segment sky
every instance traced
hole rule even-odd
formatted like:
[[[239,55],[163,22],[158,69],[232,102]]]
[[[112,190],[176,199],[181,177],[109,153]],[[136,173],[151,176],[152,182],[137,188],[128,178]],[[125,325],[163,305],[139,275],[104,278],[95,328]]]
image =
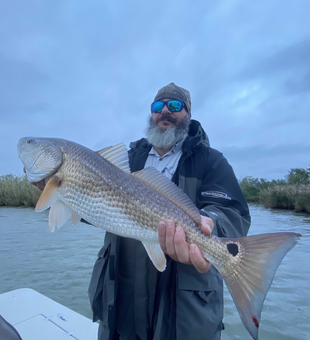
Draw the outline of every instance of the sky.
[[[210,140],[211,147],[221,151],[232,166],[238,179],[248,176],[269,179],[283,179],[290,168],[310,168],[310,35],[309,0],[264,0],[260,1],[238,0],[165,0],[147,1],[143,0],[89,1],[55,0],[51,1],[33,0],[0,1],[0,175],[10,174],[21,175],[23,166],[17,155],[16,146],[20,137],[56,137],[71,140],[95,150],[122,142],[126,144],[145,136],[145,129],[150,113],[150,105],[160,87],[172,82],[189,90],[192,98],[192,118],[200,121]]]

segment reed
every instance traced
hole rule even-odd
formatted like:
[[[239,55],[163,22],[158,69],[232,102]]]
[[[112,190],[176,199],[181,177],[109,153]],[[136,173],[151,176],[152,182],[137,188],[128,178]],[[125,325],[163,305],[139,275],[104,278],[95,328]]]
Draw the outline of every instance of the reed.
[[[298,212],[302,211],[310,213],[310,169],[294,168],[290,168],[284,179],[281,179],[269,181],[262,178],[260,179],[249,176],[245,177],[239,181],[240,187],[247,202],[253,202],[263,204],[266,208],[281,209],[290,209]]]
[[[41,193],[40,190],[33,185],[29,183],[25,176],[24,177],[20,177],[12,175],[4,175],[0,177],[0,206],[10,206],[14,207],[21,206],[30,207],[35,206]]]
[[[263,204],[266,208],[283,209],[289,209],[293,210],[297,212],[304,211],[310,213],[310,184],[296,184],[294,185],[288,184],[284,185],[278,185],[262,190],[259,195],[259,202]]]
[[[271,181],[271,182],[264,179],[258,179],[251,177],[246,177],[240,181],[240,185],[247,202],[255,202],[263,204],[266,208],[283,209],[288,209],[310,213],[310,184],[289,184],[283,180]],[[0,176],[0,206],[10,206],[15,207],[19,206],[30,207],[34,207],[38,201],[41,191],[33,185],[29,183],[25,176],[21,177],[10,175]]]
[[[288,183],[284,180],[275,180],[269,181],[263,178],[260,179],[249,176],[247,176],[240,180],[239,183],[240,187],[247,202],[254,202],[259,203],[260,199],[260,193],[264,190],[277,185],[283,185]]]

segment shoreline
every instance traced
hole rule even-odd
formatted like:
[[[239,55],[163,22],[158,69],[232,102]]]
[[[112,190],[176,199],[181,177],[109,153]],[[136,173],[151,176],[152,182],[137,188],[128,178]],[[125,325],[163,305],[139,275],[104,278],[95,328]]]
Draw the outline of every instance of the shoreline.
[[[250,177],[246,177],[239,182],[241,189],[248,204],[254,203],[263,205],[266,208],[292,211],[298,213],[310,214],[310,184],[288,184],[283,181],[279,184],[274,182],[267,182],[263,180],[254,179]],[[11,207],[35,207],[36,204],[41,194],[41,191],[27,180],[26,176],[2,175],[0,178],[0,206]]]

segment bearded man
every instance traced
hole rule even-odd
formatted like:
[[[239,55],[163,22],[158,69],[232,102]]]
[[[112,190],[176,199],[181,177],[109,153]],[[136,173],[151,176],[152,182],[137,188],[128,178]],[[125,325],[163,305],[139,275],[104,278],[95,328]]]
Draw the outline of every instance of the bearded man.
[[[158,227],[160,245],[167,256],[167,266],[164,272],[158,272],[150,260],[141,242],[106,233],[104,244],[98,255],[94,268],[89,288],[89,293],[94,321],[100,320],[98,340],[176,340],[211,340],[220,339],[223,328],[223,281],[216,269],[202,257],[201,251],[194,245],[186,244],[184,231],[172,221],[161,221]],[[210,147],[208,138],[199,122],[191,119],[191,101],[189,91],[171,83],[159,90],[151,106],[151,114],[147,129],[147,137],[130,144],[129,161],[132,173],[147,167],[154,167],[170,179],[184,191],[200,210],[202,217],[202,231],[208,235],[213,234],[219,237],[241,237],[247,234],[250,224],[249,210],[232,169],[221,153]]]

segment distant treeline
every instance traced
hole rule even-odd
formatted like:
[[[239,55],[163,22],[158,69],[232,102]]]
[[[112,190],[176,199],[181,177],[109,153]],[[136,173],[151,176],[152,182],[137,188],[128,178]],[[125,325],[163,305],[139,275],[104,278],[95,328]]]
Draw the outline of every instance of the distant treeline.
[[[248,176],[239,181],[240,186],[247,202],[253,202],[262,204],[267,208],[288,209],[310,213],[310,169],[295,168],[289,170],[288,175],[285,176],[285,179],[269,181],[263,178],[259,179]],[[11,175],[0,176],[0,206],[10,206],[15,207],[19,206],[30,207],[34,207],[40,195],[41,191],[27,181],[26,176],[22,177]]]
[[[285,177],[285,179],[275,180],[269,181],[263,178],[259,179],[248,176],[239,181],[240,186],[247,202],[254,202],[262,204],[267,208],[282,209],[290,209],[300,213],[302,211],[310,213],[310,169],[292,168]]]

